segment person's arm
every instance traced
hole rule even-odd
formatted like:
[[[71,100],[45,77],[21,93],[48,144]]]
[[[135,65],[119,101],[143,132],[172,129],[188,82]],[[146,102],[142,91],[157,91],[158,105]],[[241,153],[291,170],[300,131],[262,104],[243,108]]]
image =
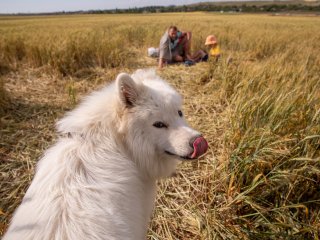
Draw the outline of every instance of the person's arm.
[[[190,32],[182,32],[182,37],[186,37],[187,40],[190,41],[192,36],[192,33]]]
[[[192,35],[192,33],[190,32],[186,32],[188,42],[189,40],[190,42]]]
[[[165,59],[161,58],[159,58],[159,63],[158,68],[161,69],[164,67],[166,62],[165,63]]]
[[[159,52],[159,63],[158,65],[159,69],[163,68],[169,59],[170,59],[171,55],[169,44],[169,39],[166,33],[161,39],[160,41]]]
[[[184,52],[184,56],[182,56],[188,60],[193,61],[193,57],[192,59],[190,51],[191,47],[191,36],[192,36],[191,32],[182,32],[180,40],[180,44],[184,45],[183,46]]]

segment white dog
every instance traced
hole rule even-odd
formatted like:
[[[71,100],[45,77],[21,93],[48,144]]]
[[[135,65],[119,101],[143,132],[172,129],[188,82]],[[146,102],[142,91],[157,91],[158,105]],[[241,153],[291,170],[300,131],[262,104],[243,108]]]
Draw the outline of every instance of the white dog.
[[[132,239],[139,240],[146,238],[147,226],[154,204],[156,179],[170,176],[174,173],[178,160],[189,159],[194,159],[205,153],[208,146],[206,140],[196,131],[189,127],[186,123],[181,110],[181,97],[152,70],[139,70],[131,76],[122,72],[118,75],[116,82],[105,88],[90,95],[74,110],[69,113],[56,124],[61,136],[57,143],[48,150],[38,164],[36,174],[21,204],[15,213],[10,226],[3,239],[26,240],[62,240],[66,239],[73,240],[115,239],[120,240]]]

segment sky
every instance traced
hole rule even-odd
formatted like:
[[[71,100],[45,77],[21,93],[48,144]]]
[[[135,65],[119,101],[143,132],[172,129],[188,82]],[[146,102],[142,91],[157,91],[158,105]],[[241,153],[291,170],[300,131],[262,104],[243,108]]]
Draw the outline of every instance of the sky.
[[[202,1],[200,0],[0,0],[0,13],[32,13],[47,12],[66,11],[89,10],[109,9],[122,8],[128,8],[148,6],[154,6],[181,5],[194,3]]]

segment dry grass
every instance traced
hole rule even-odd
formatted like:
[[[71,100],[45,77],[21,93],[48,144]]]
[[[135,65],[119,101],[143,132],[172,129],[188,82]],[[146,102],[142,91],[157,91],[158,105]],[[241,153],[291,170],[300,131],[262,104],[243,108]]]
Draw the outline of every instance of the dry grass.
[[[221,15],[193,13],[187,14],[121,15],[0,18],[0,66],[4,87],[0,85],[0,107],[2,103],[4,88],[10,101],[2,111],[0,153],[0,230],[5,229],[12,213],[19,203],[32,178],[36,162],[46,148],[55,140],[54,123],[65,111],[72,108],[83,95],[113,79],[119,71],[131,72],[138,67],[156,66],[155,60],[145,57],[147,47],[157,45],[166,26],[173,24],[193,32],[193,49],[201,48],[207,34],[215,33],[220,40],[223,53],[222,61],[197,64],[191,67],[179,65],[168,67],[159,73],[180,91],[185,98],[185,114],[191,125],[203,132],[210,144],[209,152],[197,162],[181,164],[176,177],[160,182],[155,212],[148,236],[151,239],[319,239],[320,205],[320,56],[319,17],[275,17],[260,15]]]

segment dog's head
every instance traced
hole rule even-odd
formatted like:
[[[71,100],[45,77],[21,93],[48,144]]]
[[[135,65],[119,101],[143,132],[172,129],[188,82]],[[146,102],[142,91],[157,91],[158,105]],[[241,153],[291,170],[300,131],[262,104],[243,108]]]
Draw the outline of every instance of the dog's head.
[[[82,103],[57,123],[57,127],[59,132],[65,135],[70,133],[82,141],[91,141],[93,146],[102,147],[114,152],[125,154],[136,163],[140,170],[150,177],[156,178],[170,176],[175,170],[178,160],[196,159],[207,151],[207,143],[200,133],[189,127],[185,120],[182,108],[182,100],[179,94],[156,74],[154,70],[139,70],[131,76],[125,73],[119,74],[115,83],[86,97]]]
[[[142,169],[150,175],[154,177],[163,177],[171,175],[174,171],[176,166],[177,160],[191,160],[197,158],[206,152],[208,146],[206,140],[202,137],[200,133],[188,126],[182,110],[182,100],[180,95],[157,75],[152,71],[141,70],[130,76],[124,73],[119,74],[116,81],[118,95],[120,114],[119,132],[124,136],[126,146],[129,150],[134,160],[138,165]]]

